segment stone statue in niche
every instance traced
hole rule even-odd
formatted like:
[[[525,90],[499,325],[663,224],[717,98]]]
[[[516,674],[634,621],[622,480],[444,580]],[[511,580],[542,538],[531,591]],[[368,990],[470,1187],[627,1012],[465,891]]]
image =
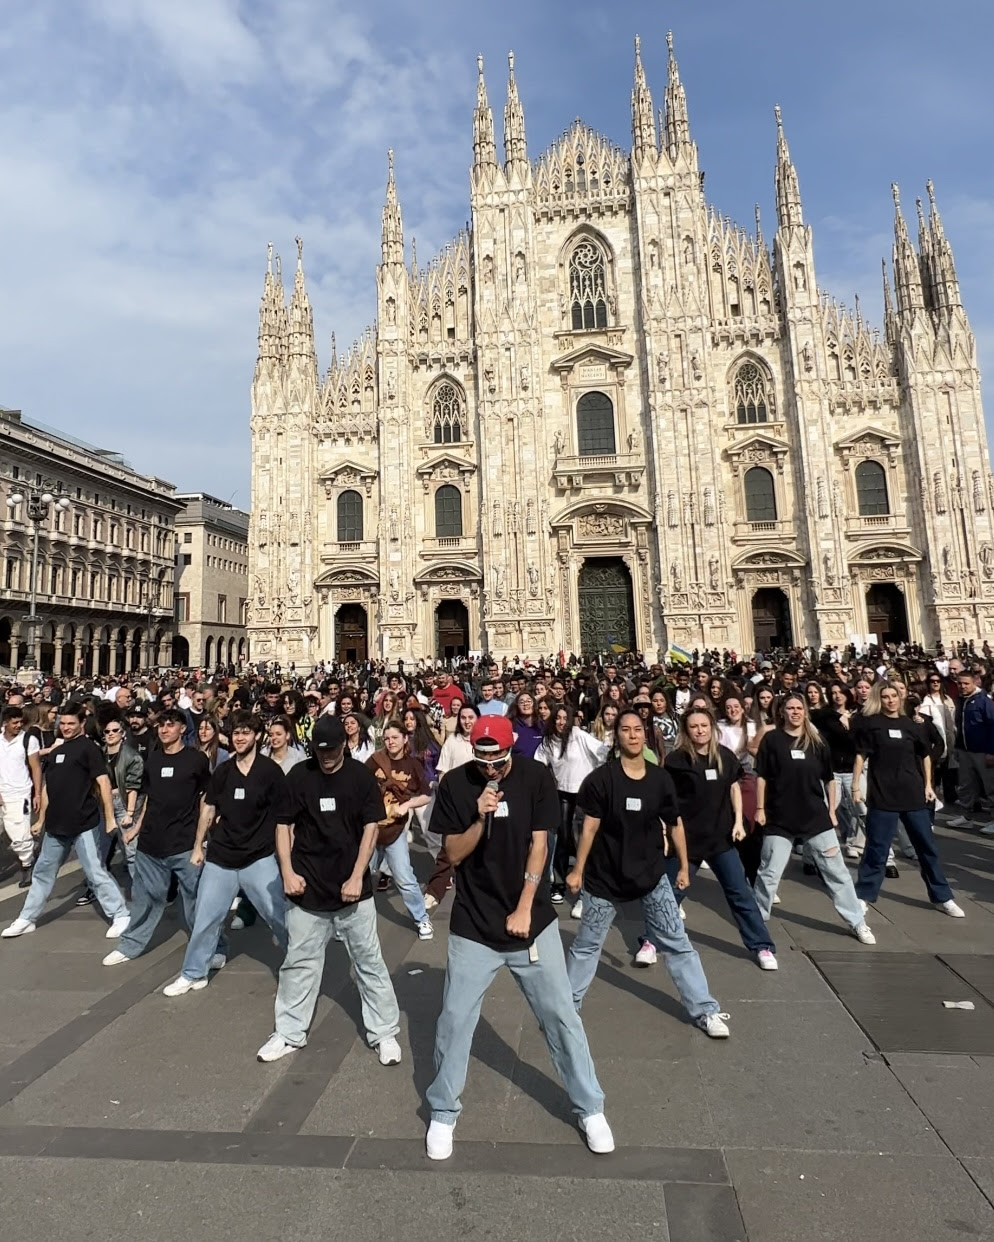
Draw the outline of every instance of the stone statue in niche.
[[[561,429],[555,432],[553,443],[554,454],[557,458],[563,454],[565,446],[565,438]]]
[[[700,381],[703,374],[700,356],[696,350],[691,353],[691,357],[690,361],[692,374],[695,381]]]
[[[395,568],[390,570],[389,577],[389,589],[391,602],[398,602],[400,595],[400,576],[398,570]]]
[[[396,301],[392,298],[388,298],[386,302],[386,322],[388,326],[394,326],[396,322]]]
[[[813,353],[810,342],[805,342],[801,352],[803,364],[805,372],[810,373],[813,368]]]
[[[640,451],[641,447],[641,437],[637,428],[628,434],[628,444],[629,452],[634,454]]]
[[[718,591],[720,584],[720,563],[717,557],[712,556],[708,562],[709,584],[710,591]]]
[[[254,580],[255,584],[256,596],[260,610],[265,606],[267,595],[266,597],[265,583],[262,575],[257,574]]]
[[[668,376],[669,355],[665,352],[661,352],[657,359],[657,379],[660,386],[665,386]]]
[[[683,254],[683,260],[685,265],[689,266],[694,264],[695,260],[694,244],[692,239],[689,236],[684,239]]]
[[[388,371],[386,378],[386,394],[388,401],[394,401],[396,398],[396,378],[392,369]]]
[[[488,254],[483,257],[483,278],[485,283],[492,283],[494,278],[494,261],[491,255]]]
[[[492,364],[488,364],[484,370],[484,379],[489,393],[493,395],[496,391],[495,369]]]
[[[794,287],[796,291],[806,291],[806,275],[804,267],[802,263],[799,262],[794,265],[793,273],[794,277]]]
[[[523,392],[527,392],[530,387],[530,367],[526,364],[522,364],[519,369],[519,386]]]
[[[530,563],[527,568],[528,590],[529,596],[533,598],[537,598],[539,594],[539,572],[534,563]]]
[[[941,552],[942,572],[943,579],[948,582],[953,581],[954,577],[950,547],[944,545]]]
[[[298,602],[300,577],[298,572],[294,570],[288,574],[287,585],[287,593],[291,603],[295,604]]]
[[[994,578],[994,547],[988,543],[981,546],[978,553],[978,559],[981,566],[983,577],[988,581]]]
[[[671,579],[674,593],[679,593],[683,590],[682,575],[682,570],[678,562],[674,561],[671,566]]]
[[[494,567],[495,591],[495,595],[497,599],[505,599],[506,587],[505,571],[503,566],[499,564]]]
[[[514,264],[514,278],[516,283],[523,283],[526,279],[526,264],[524,254],[519,252],[515,255]]]
[[[830,554],[825,553],[823,557],[823,577],[826,586],[833,586],[835,582],[835,575],[832,566],[832,560]]]

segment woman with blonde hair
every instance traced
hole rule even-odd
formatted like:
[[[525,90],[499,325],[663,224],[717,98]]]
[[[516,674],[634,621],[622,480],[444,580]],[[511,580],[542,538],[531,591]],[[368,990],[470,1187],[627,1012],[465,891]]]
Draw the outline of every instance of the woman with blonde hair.
[[[809,851],[837,910],[861,944],[875,944],[875,938],[865,921],[863,909],[844,861],[837,834],[836,787],[830,751],[810,719],[804,694],[793,692],[785,696],[779,707],[779,725],[764,734],[757,755],[756,821],[765,830],[761,862],[754,889],[761,916],[768,919],[775,894],[791,854],[791,842],[797,837],[809,847]]]
[[[376,704],[375,712],[370,729],[370,735],[376,750],[383,747],[383,737],[387,727],[393,723],[400,723],[398,719],[398,698],[392,691],[387,690],[381,694]]]

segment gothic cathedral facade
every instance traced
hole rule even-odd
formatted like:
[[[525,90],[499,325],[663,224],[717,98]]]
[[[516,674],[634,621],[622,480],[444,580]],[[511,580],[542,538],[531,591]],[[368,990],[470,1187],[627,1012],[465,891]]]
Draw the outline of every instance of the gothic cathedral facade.
[[[928,215],[918,201],[918,247],[912,245],[895,185],[894,291],[884,264],[884,335],[820,291],[797,179],[777,109],[776,234],[769,249],[759,223],[751,235],[708,206],[671,38],[668,79],[658,125],[637,42],[629,153],[577,121],[537,162],[529,160],[512,56],[501,163],[480,61],[471,180],[471,225],[424,268],[405,255],[392,152],[383,215],[376,323],[320,378],[300,250],[290,303],[269,251],[252,396],[251,642],[256,657],[304,668],[322,659],[450,657],[479,650],[496,655],[641,651],[651,658],[670,646],[751,650],[843,643],[856,634],[931,644],[989,635],[994,628],[994,498],[974,341],[930,183]]]

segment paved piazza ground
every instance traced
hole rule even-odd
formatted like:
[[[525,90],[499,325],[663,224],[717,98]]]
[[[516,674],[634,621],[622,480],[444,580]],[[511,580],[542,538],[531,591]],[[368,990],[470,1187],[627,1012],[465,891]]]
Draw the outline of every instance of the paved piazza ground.
[[[533,1020],[509,975],[502,976],[484,1004],[452,1162],[431,1166],[423,1154],[424,1088],[431,1075],[433,1027],[443,983],[449,900],[437,913],[435,942],[418,943],[397,899],[379,900],[382,944],[403,1008],[403,1065],[384,1070],[357,1035],[358,1004],[341,949],[333,945],[310,1045],[298,1055],[265,1067],[253,1055],[271,1031],[276,955],[259,929],[234,934],[233,959],[207,990],[169,1002],[160,990],[179,971],[184,941],[170,912],[151,951],[131,966],[103,969],[104,925],[94,910],[73,907],[79,876],[66,874],[36,935],[0,944],[0,1236],[19,1242],[206,1239],[308,1242],[312,1239],[642,1239],[679,1242],[912,1242],[994,1237],[994,842],[945,829],[941,839],[966,921],[951,920],[927,908],[918,875],[906,863],[870,919],[879,944],[865,949],[843,934],[826,897],[792,862],[773,927],[782,969],[763,975],[741,949],[712,876],[696,881],[687,921],[715,994],[731,1016],[732,1039],[712,1043],[685,1022],[664,969],[634,970],[629,950],[639,926],[635,909],[613,931],[583,1013],[619,1149],[610,1157],[592,1157],[583,1146]],[[10,887],[0,891],[3,923],[14,916],[21,900]],[[942,1000],[974,1001],[973,1011],[945,1010]],[[568,941],[575,927],[564,910],[561,925]]]

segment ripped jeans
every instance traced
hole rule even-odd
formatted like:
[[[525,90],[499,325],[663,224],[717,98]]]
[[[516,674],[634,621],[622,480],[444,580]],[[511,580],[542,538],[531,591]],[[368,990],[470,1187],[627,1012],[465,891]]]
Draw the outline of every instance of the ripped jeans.
[[[665,874],[653,890],[641,898],[641,902],[647,934],[663,953],[666,966],[692,1021],[699,1023],[706,1016],[719,1011],[720,1005],[710,994],[700,957],[687,936],[670,882]],[[567,970],[575,1007],[579,1010],[586,992],[594,979],[604,944],[616,915],[615,903],[582,890],[583,911],[581,924],[567,957]]]
[[[850,928],[854,929],[865,921],[850,872],[845,863],[839,841],[834,829],[829,829],[808,839],[805,844],[805,856],[813,861],[823,879],[837,911]],[[761,864],[754,887],[757,903],[764,921],[769,919],[773,899],[792,852],[792,844],[790,838],[769,834],[763,841]]]

